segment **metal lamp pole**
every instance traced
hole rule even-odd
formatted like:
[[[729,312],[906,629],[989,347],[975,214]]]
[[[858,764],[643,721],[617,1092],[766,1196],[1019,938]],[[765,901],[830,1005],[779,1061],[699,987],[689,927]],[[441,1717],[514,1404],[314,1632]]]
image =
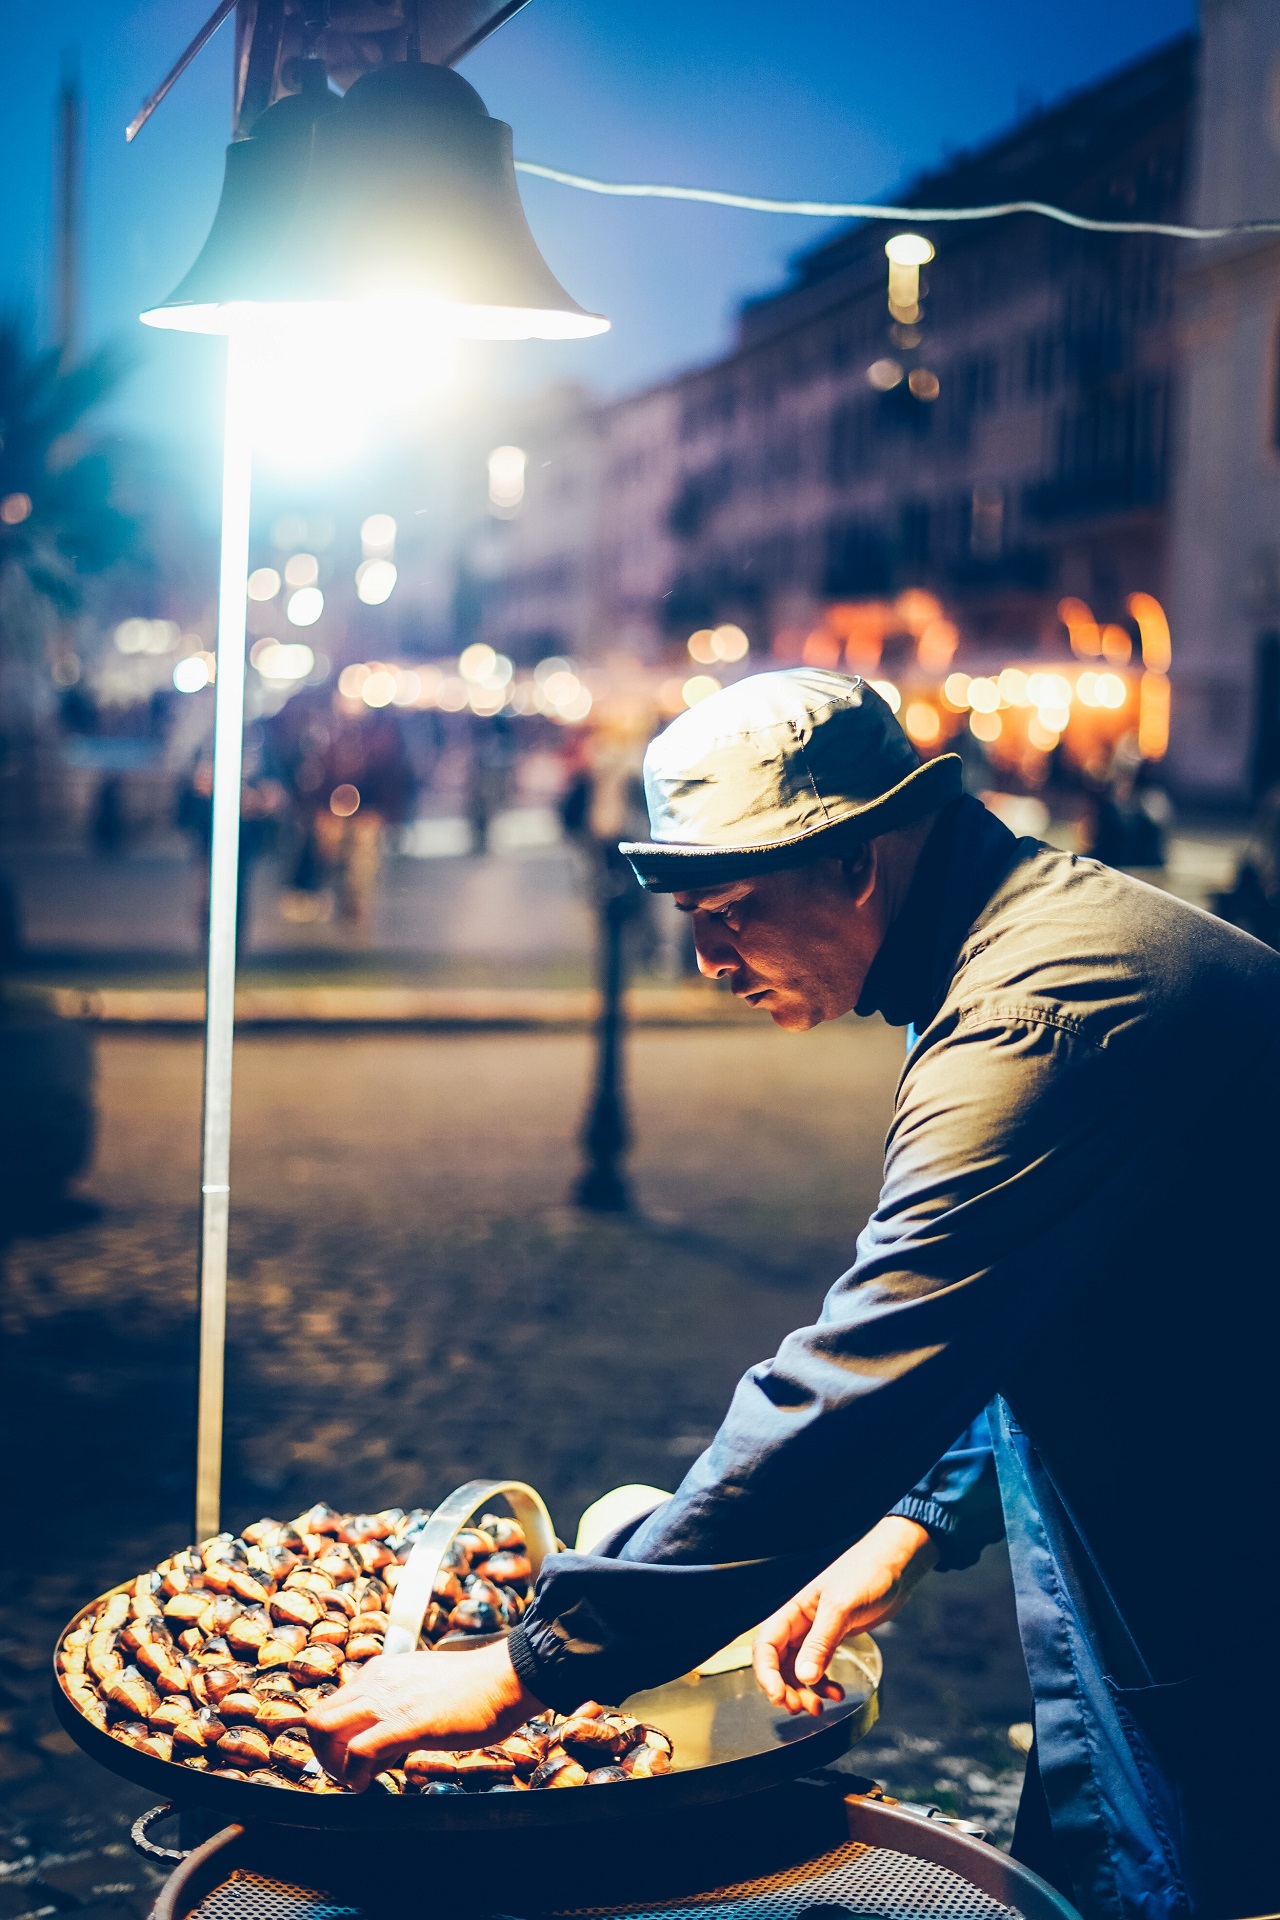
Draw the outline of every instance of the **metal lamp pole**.
[[[230,1181],[229,1177],[247,590],[252,457],[252,343],[234,330],[227,341],[219,608],[216,653],[211,852],[203,1096],[199,1278],[200,1322],[195,1529],[198,1542],[219,1531]]]
[[[622,1045],[625,1033],[623,998],[625,966],[625,930],[640,904],[639,892],[629,867],[611,844],[599,841],[594,845],[596,899],[599,935],[598,964],[600,1003],[596,1029],[596,1069],[593,1095],[584,1122],[581,1136],[586,1162],[573,1191],[575,1204],[591,1211],[627,1211],[631,1201],[623,1162],[631,1138],[626,1108]]]

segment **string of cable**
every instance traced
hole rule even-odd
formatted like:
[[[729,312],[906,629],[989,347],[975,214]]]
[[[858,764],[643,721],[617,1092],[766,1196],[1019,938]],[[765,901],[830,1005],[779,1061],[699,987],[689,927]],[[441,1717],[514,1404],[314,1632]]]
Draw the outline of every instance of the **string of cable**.
[[[1213,240],[1238,236],[1280,233],[1280,219],[1249,221],[1209,227],[1138,220],[1111,220],[1088,217],[1038,200],[1019,200],[987,205],[960,207],[908,207],[874,203],[785,200],[732,193],[714,189],[672,185],[607,182],[519,159],[514,162],[518,171],[576,189],[609,196],[690,201],[752,211],[829,219],[866,219],[923,224],[997,219],[1018,214],[1034,214],[1080,230],[1099,233],[1146,234],[1186,240]]]

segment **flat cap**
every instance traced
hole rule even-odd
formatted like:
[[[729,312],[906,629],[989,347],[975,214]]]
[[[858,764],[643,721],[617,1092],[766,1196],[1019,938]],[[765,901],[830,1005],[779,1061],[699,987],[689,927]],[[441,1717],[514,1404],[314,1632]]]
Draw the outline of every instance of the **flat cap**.
[[[916,821],[941,808],[962,791],[962,762],[954,753],[922,762],[884,699],[864,680],[823,669],[803,667],[747,677],[688,709],[650,743],[644,760],[644,781],[652,840],[620,844],[642,885],[653,892],[698,889],[830,854]]]

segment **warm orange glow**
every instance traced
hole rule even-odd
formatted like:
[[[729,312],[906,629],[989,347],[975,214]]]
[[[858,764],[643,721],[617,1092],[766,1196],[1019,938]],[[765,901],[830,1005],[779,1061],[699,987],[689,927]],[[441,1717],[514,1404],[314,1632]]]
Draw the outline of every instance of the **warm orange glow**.
[[[922,669],[927,672],[941,673],[947,670],[954,655],[958,642],[958,631],[953,622],[941,618],[927,620],[920,633],[917,648],[917,658]]]
[[[943,608],[935,595],[922,588],[908,588],[899,595],[893,605],[892,612],[907,629],[918,634],[928,623],[942,618]]]
[[[19,525],[31,515],[33,508],[31,497],[23,492],[15,492],[5,496],[0,502],[0,521],[9,526]]]
[[[1082,658],[1095,658],[1101,653],[1102,646],[1097,623],[1088,604],[1077,598],[1067,597],[1059,602],[1057,611],[1059,618],[1067,628],[1073,653]]]
[[[836,668],[840,665],[841,653],[840,641],[833,635],[820,627],[814,629],[805,640],[802,657],[805,664],[828,668]]]
[[[1101,635],[1101,650],[1104,657],[1115,664],[1126,664],[1132,656],[1132,639],[1124,628],[1115,624],[1109,624],[1103,627]]]
[[[333,790],[329,802],[330,811],[338,818],[346,818],[354,815],[360,805],[360,795],[358,789],[350,783],[342,783]]]
[[[1151,672],[1168,674],[1171,664],[1171,638],[1169,624],[1162,605],[1154,596],[1144,593],[1134,593],[1127,598],[1127,609],[1139,628],[1144,668]]]
[[[1167,751],[1169,739],[1171,692],[1169,679],[1165,673],[1149,670],[1141,678],[1139,700],[1138,744],[1144,758],[1154,760],[1162,758]]]
[[[936,709],[926,701],[913,701],[907,707],[902,721],[909,736],[916,744],[924,746],[931,745],[939,739],[942,729],[941,719]]]
[[[969,722],[970,731],[979,740],[988,744],[993,743],[1000,738],[1003,728],[1001,716],[997,713],[988,713],[976,711],[971,714]]]

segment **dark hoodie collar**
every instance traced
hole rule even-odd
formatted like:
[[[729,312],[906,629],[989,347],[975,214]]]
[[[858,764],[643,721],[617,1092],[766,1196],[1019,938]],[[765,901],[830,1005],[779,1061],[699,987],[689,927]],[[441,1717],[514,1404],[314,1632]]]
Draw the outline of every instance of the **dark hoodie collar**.
[[[963,938],[1019,854],[1020,842],[973,796],[962,796],[942,810],[922,850],[908,893],[868,972],[856,1011],[863,1018],[878,1011],[890,1025],[922,1028],[936,1014],[945,996]]]

